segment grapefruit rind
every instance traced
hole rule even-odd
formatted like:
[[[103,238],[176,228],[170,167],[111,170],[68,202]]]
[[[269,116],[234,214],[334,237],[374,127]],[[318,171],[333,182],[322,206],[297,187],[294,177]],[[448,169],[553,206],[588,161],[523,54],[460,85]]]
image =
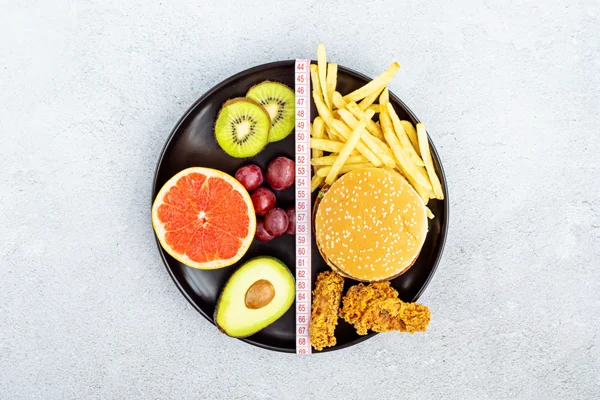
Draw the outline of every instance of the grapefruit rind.
[[[167,181],[156,196],[152,209],[152,223],[157,237],[163,249],[171,256],[178,261],[191,268],[206,270],[212,270],[227,267],[239,261],[247,251],[254,238],[256,227],[256,221],[254,208],[250,196],[244,187],[233,177],[221,171],[215,169],[200,167],[192,167],[181,171]],[[206,176],[207,180],[212,177],[220,178],[232,185],[233,189],[239,192],[242,196],[248,208],[249,223],[247,236],[241,240],[241,244],[236,255],[228,259],[219,259],[201,263],[196,262],[190,259],[186,254],[182,254],[174,250],[165,240],[165,236],[167,232],[162,221],[158,218],[158,210],[165,196],[178,182],[183,177],[192,173],[198,173]]]

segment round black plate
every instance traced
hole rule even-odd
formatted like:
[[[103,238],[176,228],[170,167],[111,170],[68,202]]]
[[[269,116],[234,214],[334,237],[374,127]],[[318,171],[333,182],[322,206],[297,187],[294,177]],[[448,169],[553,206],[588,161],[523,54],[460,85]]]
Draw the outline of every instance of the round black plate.
[[[160,156],[155,174],[152,200],[168,179],[185,168],[196,166],[215,168],[233,175],[240,166],[249,163],[255,163],[264,169],[272,159],[282,155],[294,159],[294,134],[280,142],[270,144],[254,158],[245,160],[232,158],[222,151],[214,139],[213,127],[216,116],[222,105],[227,99],[244,95],[250,87],[264,80],[279,81],[294,89],[294,60],[266,64],[243,71],[217,85],[197,100],[178,122],[169,137]],[[241,261],[231,267],[210,271],[192,269],[180,263],[167,254],[157,242],[163,260],[172,278],[182,293],[198,312],[213,323],[213,314],[218,296],[226,281],[236,268],[250,258],[260,255],[270,255],[282,260],[295,273],[295,241],[293,236],[285,235],[266,243],[255,241]],[[417,261],[406,273],[392,281],[402,300],[410,302],[416,301],[425,288],[434,273],[443,251],[448,225],[448,195],[444,173],[436,150],[430,142],[435,166],[442,183],[447,198],[443,201],[432,200],[428,205],[436,218],[430,221],[428,237]],[[241,340],[266,349],[286,352],[295,352],[295,305],[286,314],[274,323],[257,334]],[[339,65],[337,88],[341,93],[348,93],[370,81],[368,77]],[[359,336],[352,327],[340,319],[335,332],[337,345],[326,350],[336,350],[356,344],[374,335]],[[402,119],[418,122],[416,117],[400,99],[390,93],[390,99]],[[318,252],[313,239],[312,272],[313,285],[319,272],[328,269]],[[294,187],[277,194],[277,202],[283,206],[294,205]],[[311,110],[312,119],[318,115],[313,103]],[[355,283],[347,279],[346,289]]]

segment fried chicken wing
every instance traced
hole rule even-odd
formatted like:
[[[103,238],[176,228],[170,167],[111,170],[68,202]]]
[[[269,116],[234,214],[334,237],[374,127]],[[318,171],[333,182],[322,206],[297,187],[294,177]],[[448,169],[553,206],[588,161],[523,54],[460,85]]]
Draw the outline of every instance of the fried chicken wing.
[[[323,348],[332,346],[336,344],[336,339],[334,335],[334,331],[338,321],[338,315],[344,283],[344,278],[332,271],[327,271],[318,275],[313,294],[311,319],[309,329],[311,344],[316,350],[322,350]]]
[[[411,333],[425,332],[430,320],[430,310],[425,306],[419,304],[402,302],[398,297],[398,292],[390,286],[390,282],[379,282],[365,286],[361,284],[351,287],[343,300],[343,307],[340,312],[340,316],[349,323],[353,324],[358,334],[365,335],[369,329],[378,332],[398,331]]]
[[[398,292],[392,287],[391,287],[389,282],[376,282],[366,286],[361,283],[350,288],[343,299],[343,307],[340,311],[340,316],[347,322],[351,324],[357,323],[365,312],[371,301],[376,300],[383,300],[389,298],[398,298]]]
[[[359,334],[365,334],[370,329],[376,332],[383,332],[396,331],[413,333],[426,331],[428,325],[430,320],[430,310],[425,306],[414,303],[405,303],[397,298],[387,298],[389,299],[371,301],[365,312],[362,316],[359,321],[354,324]]]

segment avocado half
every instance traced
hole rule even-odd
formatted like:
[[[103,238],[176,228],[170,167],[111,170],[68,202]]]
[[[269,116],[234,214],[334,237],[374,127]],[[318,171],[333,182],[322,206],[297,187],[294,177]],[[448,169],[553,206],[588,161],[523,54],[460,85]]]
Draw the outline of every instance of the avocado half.
[[[226,284],[218,300],[214,316],[215,323],[221,331],[232,337],[241,338],[249,336],[263,329],[277,320],[288,310],[293,303],[295,296],[295,284],[294,277],[284,263],[273,257],[262,256],[249,260],[232,275]]]

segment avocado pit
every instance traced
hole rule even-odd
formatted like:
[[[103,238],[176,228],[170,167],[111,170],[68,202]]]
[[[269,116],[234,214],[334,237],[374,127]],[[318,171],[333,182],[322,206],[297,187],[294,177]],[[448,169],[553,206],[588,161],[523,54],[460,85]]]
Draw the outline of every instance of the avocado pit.
[[[273,286],[270,281],[264,279],[260,279],[250,286],[245,296],[245,304],[247,308],[252,309],[258,309],[262,308],[266,306],[272,301],[275,296],[275,291]]]

